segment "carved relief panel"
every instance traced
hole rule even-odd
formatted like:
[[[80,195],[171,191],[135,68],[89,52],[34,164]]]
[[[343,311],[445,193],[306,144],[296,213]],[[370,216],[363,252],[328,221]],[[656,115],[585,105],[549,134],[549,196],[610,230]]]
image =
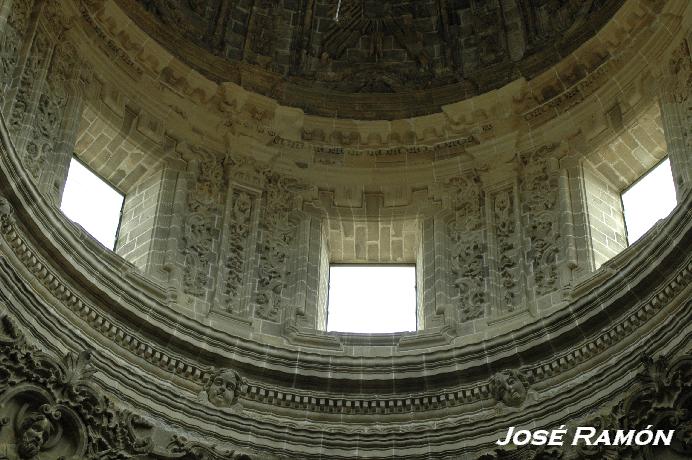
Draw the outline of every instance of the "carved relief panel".
[[[217,288],[214,308],[219,311],[245,318],[249,316],[250,289],[249,285],[254,272],[254,260],[259,210],[260,193],[237,185],[230,185],[228,192],[222,232]]]
[[[312,72],[317,72],[317,80],[325,80],[326,85],[342,90],[361,92],[394,92],[406,86],[422,87],[429,83],[433,64],[436,60],[437,48],[430,44],[435,41],[437,33],[434,26],[437,22],[436,8],[416,8],[415,2],[404,2],[357,0],[344,0],[333,4],[330,8],[318,9],[311,33],[312,48],[308,52],[313,58],[309,67]],[[339,75],[340,78],[322,78],[329,75]]]
[[[558,260],[561,250],[559,219],[559,172],[557,168],[557,160],[553,158],[557,145],[543,146],[535,151],[520,155],[519,159],[522,165],[520,184],[522,220],[529,246],[526,250],[526,257],[531,271],[529,279],[537,298],[560,287]]]
[[[457,305],[459,321],[464,322],[483,317],[486,313],[486,309],[489,299],[487,293],[489,288],[487,279],[488,269],[486,257],[487,244],[486,239],[486,228],[484,202],[484,196],[478,176],[474,175],[452,179],[449,184],[452,188],[452,198],[453,216],[447,224],[447,233],[451,244],[449,253],[450,261],[450,268],[453,278],[452,282],[454,287],[453,302]]]
[[[284,308],[288,306],[287,285],[290,274],[289,269],[292,257],[296,254],[295,240],[301,216],[294,211],[300,207],[296,204],[299,192],[308,189],[305,185],[294,179],[284,177],[275,173],[268,173],[266,177],[259,228],[259,240],[258,244],[259,256],[258,278],[253,297],[256,317],[273,322],[280,322]]]
[[[217,259],[212,255],[218,252],[218,244],[220,212],[223,204],[223,169],[221,159],[211,153],[204,150],[195,148],[192,152],[199,156],[189,161],[188,172],[187,212],[183,226],[182,247],[183,264],[182,277],[182,289],[185,294],[205,299],[213,284],[212,273],[212,262]]]
[[[16,87],[7,94],[14,94],[14,99],[5,103],[12,103],[7,122],[9,131],[15,138],[19,136],[25,126],[30,123],[34,108],[36,104],[41,86],[52,51],[52,47],[49,36],[43,28],[39,28],[32,43],[27,59]],[[18,148],[24,144],[15,139],[15,144]]]
[[[4,105],[8,87],[16,69],[19,63],[21,50],[26,38],[28,30],[30,14],[34,4],[33,0],[14,0],[7,18],[7,22],[4,28],[0,29],[0,108]]]
[[[77,353],[69,352],[59,361],[29,344],[12,319],[0,310],[0,460],[80,459],[97,460],[126,458],[170,460],[177,459],[199,460],[203,459],[218,460],[226,459],[250,460],[251,456],[233,449],[220,449],[216,446],[192,441],[159,425],[155,425],[140,415],[119,407],[100,391],[93,378],[97,371],[92,362],[92,353],[88,351]],[[210,375],[203,389],[204,399],[214,406],[225,408],[238,404],[238,391],[244,380],[233,370],[219,370]]]
[[[26,145],[26,166],[34,178],[39,181],[43,190],[47,190],[51,187],[52,171],[63,163],[68,163],[73,150],[60,152],[60,141],[67,135],[64,131],[66,118],[71,115],[67,110],[68,102],[74,95],[72,85],[79,68],[76,49],[67,43],[63,42],[55,48],[46,76],[46,80],[39,96],[32,130]]]
[[[504,315],[514,313],[523,309],[525,305],[523,262],[521,246],[521,229],[519,217],[518,191],[516,184],[512,182],[487,191],[486,211],[489,217],[488,221],[491,240],[490,250],[492,279],[493,311],[494,315]]]

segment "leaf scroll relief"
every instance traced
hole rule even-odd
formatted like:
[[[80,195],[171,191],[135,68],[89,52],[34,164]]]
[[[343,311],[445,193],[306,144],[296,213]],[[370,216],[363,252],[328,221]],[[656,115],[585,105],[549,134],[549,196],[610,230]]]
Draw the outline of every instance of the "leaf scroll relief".
[[[515,208],[515,196],[513,186],[492,193],[490,199],[495,231],[495,258],[497,279],[496,283],[498,299],[497,309],[500,314],[510,313],[518,309],[522,303],[521,284],[519,280],[520,276],[520,268],[519,229],[517,228]]]
[[[484,196],[477,177],[453,179],[449,184],[453,187],[452,198],[454,210],[454,216],[447,226],[448,237],[452,245],[450,253],[450,261],[451,271],[454,277],[454,286],[458,293],[457,303],[460,321],[464,322],[479,318],[484,316],[488,300],[487,295],[486,278],[488,270],[485,254],[486,250],[485,231],[485,218],[483,210],[483,202]]]
[[[227,255],[222,267],[223,277],[221,295],[221,309],[237,315],[245,314],[241,297],[244,284],[244,276],[248,271],[249,254],[251,242],[253,217],[255,210],[255,196],[243,189],[234,189],[231,195],[230,211],[228,227],[228,242]]]
[[[55,149],[59,139],[61,126],[69,94],[68,84],[76,67],[74,56],[76,56],[76,50],[68,45],[62,44],[55,48],[47,73],[46,80],[39,97],[34,120],[34,125],[26,147],[25,165],[35,179],[39,179],[43,168],[55,160]]]
[[[260,240],[259,247],[260,255],[257,286],[254,296],[256,306],[255,315],[262,319],[277,322],[281,320],[281,312],[287,301],[285,297],[285,291],[289,274],[289,261],[295,250],[294,245],[299,220],[294,215],[294,205],[298,193],[307,189],[305,185],[294,179],[284,177],[274,173],[268,173],[265,182],[264,207],[260,225]]]
[[[33,0],[19,0],[14,2],[7,18],[7,24],[4,30],[4,34],[0,35],[0,88],[4,88],[9,84],[13,74],[19,61],[20,51],[28,25],[31,12],[33,5]],[[4,94],[0,94],[0,98],[4,99]]]
[[[94,382],[96,370],[91,351],[69,352],[58,361],[29,343],[11,316],[0,312],[0,460],[78,459],[83,460],[149,459],[224,460],[250,460],[251,456],[233,449],[221,450],[218,446],[189,441],[179,434],[174,434],[162,427],[156,426],[143,417],[119,406],[101,392]]]
[[[522,205],[522,215],[530,242],[530,247],[527,253],[527,259],[532,269],[536,295],[540,296],[553,291],[559,287],[558,257],[560,252],[559,239],[558,177],[550,171],[549,155],[555,150],[555,146],[545,146],[531,153],[520,156],[523,166],[520,189]]]
[[[191,182],[187,198],[187,215],[184,226],[183,243],[184,268],[183,273],[183,291],[187,294],[199,297],[205,297],[211,280],[211,256],[214,242],[218,234],[216,224],[221,203],[221,191],[223,183],[223,169],[220,161],[212,157],[192,164],[190,174]]]
[[[33,101],[35,92],[39,91],[42,80],[42,75],[44,68],[50,56],[52,47],[50,40],[46,32],[43,28],[39,28],[32,43],[28,57],[18,84],[17,92],[11,109],[8,118],[8,129],[13,136],[19,135],[30,114],[33,109]]]

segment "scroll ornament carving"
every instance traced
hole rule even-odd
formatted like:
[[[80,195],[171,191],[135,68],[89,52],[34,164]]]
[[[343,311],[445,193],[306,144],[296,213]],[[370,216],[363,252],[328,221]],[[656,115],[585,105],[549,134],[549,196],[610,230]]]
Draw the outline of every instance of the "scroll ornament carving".
[[[16,67],[19,59],[19,51],[22,44],[24,35],[26,31],[30,14],[33,4],[33,0],[22,0],[14,2],[7,20],[7,24],[4,35],[0,38],[0,89],[9,84],[12,74]]]
[[[452,244],[450,267],[454,277],[454,286],[458,289],[460,296],[458,304],[460,321],[464,322],[484,316],[487,302],[485,280],[487,269],[485,257],[485,250],[486,246],[484,232],[485,224],[482,210],[483,202],[483,195],[478,177],[453,179],[450,183],[454,190],[453,199],[454,217],[447,227],[448,235]]]
[[[528,378],[520,371],[513,369],[499,372],[493,375],[490,381],[490,385],[493,396],[497,401],[511,407],[517,407],[521,406],[527,397],[529,386]]]
[[[205,295],[210,281],[210,267],[212,246],[217,234],[215,223],[221,200],[221,191],[223,179],[223,170],[221,162],[208,155],[204,160],[198,163],[191,173],[191,186],[188,192],[187,204],[188,214],[185,220],[183,240],[184,244],[183,254],[185,264],[183,274],[183,291],[188,294],[201,297]]]
[[[8,316],[3,316],[0,321],[0,414],[8,423],[0,429],[0,459],[80,458],[95,459],[128,458],[117,455],[142,453],[150,448],[148,440],[136,438],[135,430],[149,426],[143,419],[127,411],[116,410],[108,399],[100,395],[89,381],[95,370],[90,366],[90,352],[68,353],[62,362],[58,362],[27,344],[22,334]]]
[[[39,28],[33,41],[27,61],[22,74],[19,80],[19,84],[13,105],[8,118],[8,128],[11,134],[16,135],[20,133],[24,119],[32,108],[32,96],[34,92],[38,90],[37,86],[41,85],[42,80],[41,75],[43,69],[49,57],[51,49],[50,40],[43,29]]]
[[[27,343],[25,337],[10,317],[4,314],[0,319],[0,442],[0,460],[33,460],[48,459],[111,460],[131,458],[166,460],[178,459],[191,460],[250,460],[248,455],[232,450],[221,451],[214,447],[190,441],[180,436],[154,432],[159,429],[137,414],[118,408],[94,386],[92,377],[96,371],[91,362],[91,354],[87,350],[77,354],[68,352],[61,363]],[[162,439],[170,439],[167,445],[157,445],[152,439]]]
[[[27,168],[34,178],[38,179],[45,164],[51,160],[58,140],[61,122],[68,99],[68,82],[76,65],[74,58],[76,50],[69,46],[62,45],[56,47],[43,89],[39,97],[34,123],[34,127],[26,148],[26,156],[25,160]]]
[[[246,257],[251,230],[251,221],[254,207],[253,198],[248,192],[241,190],[234,190],[232,194],[232,205],[229,227],[229,254],[222,269],[226,271],[222,293],[224,301],[224,308],[236,314],[240,313],[239,297],[245,271]]]
[[[517,281],[519,277],[519,267],[517,262],[519,258],[518,247],[518,234],[516,223],[514,191],[510,188],[493,194],[492,201],[492,207],[495,226],[497,250],[496,255],[499,280],[503,297],[499,308],[502,313],[512,312],[520,304],[522,299],[519,285]]]
[[[520,156],[524,168],[522,176],[521,189],[522,212],[530,241],[530,248],[527,254],[529,262],[532,267],[536,293],[539,296],[555,290],[559,285],[557,261],[559,254],[559,209],[557,209],[558,197],[558,177],[549,172],[548,155],[555,150],[556,145],[543,147],[535,152]]]
[[[261,222],[261,234],[259,276],[255,301],[257,305],[256,314],[260,318],[272,321],[279,321],[281,309],[283,305],[282,294],[285,288],[288,271],[288,264],[297,227],[296,219],[292,215],[294,199],[299,191],[305,190],[305,186],[294,179],[284,177],[270,172],[266,177],[265,200],[264,210]]]
[[[690,458],[692,454],[692,413],[689,408],[692,391],[692,355],[686,354],[670,362],[667,358],[644,355],[641,359],[645,369],[637,375],[635,388],[628,396],[610,408],[595,413],[585,420],[572,424],[562,446],[528,446],[515,450],[497,450],[493,453],[482,456],[479,460],[525,459],[550,459],[569,460],[605,458],[611,459],[625,459]],[[596,427],[597,433],[607,430],[612,434],[619,430],[623,430],[625,434],[630,430],[674,430],[673,438],[670,446],[639,445],[633,444],[606,445],[601,443],[588,446],[581,443],[573,447],[571,440],[576,426]]]

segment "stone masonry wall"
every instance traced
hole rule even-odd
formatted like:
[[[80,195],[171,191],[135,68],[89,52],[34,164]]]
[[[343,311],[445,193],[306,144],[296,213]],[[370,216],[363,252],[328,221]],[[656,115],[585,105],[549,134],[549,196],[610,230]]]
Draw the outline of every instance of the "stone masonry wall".
[[[156,220],[161,217],[157,209],[160,203],[159,196],[163,186],[163,169],[150,175],[127,194],[123,207],[121,220],[115,252],[119,255],[133,263],[136,267],[143,271],[147,270],[148,260],[151,256],[153,234],[156,229]]]
[[[588,161],[584,161],[583,170],[586,195],[586,204],[589,226],[588,230],[590,234],[593,251],[593,259],[596,269],[627,247],[627,243],[621,197],[621,193],[606,180]]]

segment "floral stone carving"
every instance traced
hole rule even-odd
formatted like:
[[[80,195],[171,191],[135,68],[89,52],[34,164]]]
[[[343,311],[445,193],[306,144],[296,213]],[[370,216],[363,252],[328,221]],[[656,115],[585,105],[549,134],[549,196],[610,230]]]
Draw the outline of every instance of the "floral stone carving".
[[[188,441],[183,437],[162,433],[155,433],[156,428],[145,419],[127,410],[119,409],[95,387],[92,377],[97,370],[91,365],[91,352],[69,353],[60,362],[30,345],[13,320],[6,314],[0,317],[0,460],[31,460],[48,459],[111,460],[127,458],[169,460],[175,459],[194,460],[250,460],[248,455],[232,450],[220,451],[216,447]],[[151,440],[162,435],[171,441],[165,445],[157,445]]]
[[[450,254],[450,261],[451,271],[454,276],[454,285],[458,290],[460,296],[458,301],[459,315],[459,321],[464,322],[485,316],[487,300],[486,278],[487,268],[485,254],[486,245],[485,240],[485,217],[483,211],[483,197],[478,176],[467,178],[457,178],[450,181],[450,186],[454,187],[453,197],[454,217],[448,224],[447,228],[452,247]]]

